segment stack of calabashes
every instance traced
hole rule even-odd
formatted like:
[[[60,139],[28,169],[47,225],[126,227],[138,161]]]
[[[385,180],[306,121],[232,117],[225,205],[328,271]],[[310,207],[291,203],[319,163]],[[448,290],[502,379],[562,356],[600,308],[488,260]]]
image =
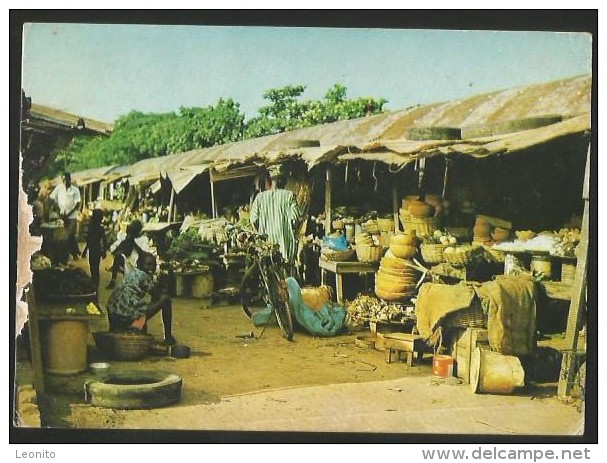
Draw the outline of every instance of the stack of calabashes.
[[[367,232],[363,232],[355,237],[357,259],[361,262],[378,262],[385,251],[385,247],[378,245],[379,241],[376,235],[372,235]]]
[[[402,233],[392,236],[388,250],[381,260],[379,268],[375,280],[375,292],[377,297],[386,301],[403,301],[414,295],[416,285],[421,275],[419,271],[412,267],[415,263],[411,260],[417,252],[417,238],[414,231],[407,234]]]

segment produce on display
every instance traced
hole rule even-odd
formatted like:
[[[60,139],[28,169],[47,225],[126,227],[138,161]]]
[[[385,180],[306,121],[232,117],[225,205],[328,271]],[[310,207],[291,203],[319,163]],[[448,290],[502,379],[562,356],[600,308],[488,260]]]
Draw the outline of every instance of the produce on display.
[[[52,265],[51,260],[46,256],[39,252],[37,252],[32,255],[30,262],[30,267],[32,271],[39,270],[50,268]]]
[[[197,228],[192,227],[173,238],[170,246],[167,252],[167,261],[182,261],[186,259],[201,261],[215,258],[220,254],[221,248],[217,243],[209,242],[208,236],[202,237]]]
[[[34,272],[33,282],[38,295],[49,296],[74,296],[94,294],[97,289],[88,275],[84,270],[77,268],[67,268],[53,267],[40,270]]]
[[[357,298],[350,302],[347,306],[347,311],[350,322],[356,323],[372,321],[393,322],[401,323],[415,319],[411,307],[407,307],[401,304],[383,301],[375,297],[364,295],[358,295]]]

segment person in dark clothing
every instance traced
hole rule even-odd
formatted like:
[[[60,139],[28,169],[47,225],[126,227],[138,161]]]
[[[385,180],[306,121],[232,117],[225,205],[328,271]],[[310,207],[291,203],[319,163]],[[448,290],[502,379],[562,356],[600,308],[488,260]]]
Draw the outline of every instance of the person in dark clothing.
[[[153,254],[142,252],[139,255],[136,268],[128,272],[120,283],[113,289],[106,306],[108,311],[110,330],[115,332],[128,331],[137,331],[146,332],[146,321],[161,311],[165,345],[175,345],[176,341],[172,334],[172,302],[169,296],[161,294],[158,290],[158,286],[154,281],[154,276],[156,269],[156,259]],[[151,301],[146,301],[147,295],[151,295]]]
[[[101,258],[105,258],[107,245],[105,234],[105,230],[102,223],[103,217],[103,211],[99,209],[94,209],[90,221],[87,235],[85,248],[82,252],[82,257],[85,257],[88,251],[89,265],[91,278],[96,287],[98,287],[100,279],[100,275],[99,271]]]
[[[146,236],[142,234],[143,225],[140,220],[136,219],[127,226],[126,235],[122,240],[118,240],[109,248],[114,257],[113,263],[110,269],[112,274],[111,279],[106,289],[112,289],[115,285],[118,273],[120,272],[124,273],[126,264],[125,258],[130,262],[132,267],[136,266],[138,255],[144,252],[150,252],[149,242]]]

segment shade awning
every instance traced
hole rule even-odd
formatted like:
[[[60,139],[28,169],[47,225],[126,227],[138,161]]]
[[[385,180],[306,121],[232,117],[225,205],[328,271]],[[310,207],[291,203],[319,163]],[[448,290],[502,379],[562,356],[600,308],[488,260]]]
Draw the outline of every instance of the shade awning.
[[[184,167],[178,170],[171,170],[166,172],[166,176],[169,180],[176,194],[178,194],[186,188],[188,184],[194,180],[197,177],[209,169],[209,164],[193,166]]]
[[[465,140],[436,140],[416,141],[401,139],[377,141],[365,146],[363,152],[342,154],[337,158],[341,161],[360,159],[370,161],[379,161],[388,164],[403,165],[424,157],[459,154],[480,158],[484,158],[493,155],[511,153],[519,151],[566,136],[589,131],[591,126],[590,112],[564,121],[543,127],[508,134]]]

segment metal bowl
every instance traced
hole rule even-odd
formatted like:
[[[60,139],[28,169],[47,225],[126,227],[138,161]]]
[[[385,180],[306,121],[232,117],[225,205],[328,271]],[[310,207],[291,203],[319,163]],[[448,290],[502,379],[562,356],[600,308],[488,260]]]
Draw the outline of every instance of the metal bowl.
[[[89,368],[92,373],[97,374],[104,374],[108,372],[110,368],[111,364],[104,362],[99,362],[97,363],[93,363],[89,365]]]

